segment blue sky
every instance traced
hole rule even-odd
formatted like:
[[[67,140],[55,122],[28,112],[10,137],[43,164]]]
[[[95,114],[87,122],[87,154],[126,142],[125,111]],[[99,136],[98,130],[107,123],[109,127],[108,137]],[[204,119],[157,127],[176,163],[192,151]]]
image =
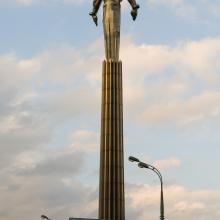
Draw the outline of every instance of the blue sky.
[[[92,6],[92,1],[84,0],[1,0],[0,5],[1,46],[0,51],[0,158],[0,189],[1,199],[0,218],[5,220],[20,219],[38,219],[42,213],[46,213],[54,219],[67,219],[71,216],[88,217],[97,217],[99,152],[100,112],[101,88],[101,64],[104,57],[102,25],[102,8],[99,13],[99,26],[96,28],[88,14]],[[217,220],[220,216],[220,180],[217,168],[219,167],[220,141],[219,131],[220,127],[220,38],[219,34],[220,10],[220,1],[196,0],[139,0],[140,7],[138,19],[134,23],[130,16],[130,8],[125,0],[122,5],[121,58],[123,62],[124,96],[124,124],[126,195],[127,219],[141,219],[146,218],[150,220],[158,216],[159,192],[159,182],[154,174],[140,170],[125,159],[130,155],[137,156],[141,159],[158,167],[164,176],[166,213],[167,219],[192,219]]]

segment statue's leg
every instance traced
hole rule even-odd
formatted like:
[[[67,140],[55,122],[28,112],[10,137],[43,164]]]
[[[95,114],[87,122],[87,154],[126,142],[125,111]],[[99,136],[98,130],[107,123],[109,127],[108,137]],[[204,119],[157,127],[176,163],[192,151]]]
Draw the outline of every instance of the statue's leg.
[[[117,61],[119,59],[119,55],[120,39],[120,4],[116,5],[114,5],[113,16],[112,15],[114,25],[113,28],[112,34],[114,35],[112,37],[113,39],[114,44],[113,42],[114,47],[113,50],[113,55]]]
[[[109,5],[105,4],[103,8],[103,26],[104,34],[105,50],[105,55],[107,60],[110,59],[111,55],[110,57],[110,49],[111,51],[110,44],[111,46],[110,37],[110,18],[109,9]]]
[[[106,4],[104,5],[103,24],[104,29],[105,45],[105,49],[106,59],[110,59],[117,60],[119,59],[119,54],[120,34],[120,4],[116,4],[110,3],[111,4]]]
[[[118,60],[119,58],[119,53],[120,35],[120,4],[116,4],[114,2],[111,6],[111,19],[110,24],[111,22],[110,29],[111,29],[110,32],[111,50],[111,55],[114,60]]]

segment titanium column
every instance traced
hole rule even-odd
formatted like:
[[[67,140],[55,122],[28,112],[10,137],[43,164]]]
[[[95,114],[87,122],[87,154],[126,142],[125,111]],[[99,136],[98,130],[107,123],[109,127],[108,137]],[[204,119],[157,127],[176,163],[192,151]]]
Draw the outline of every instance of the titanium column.
[[[108,220],[125,220],[124,181],[124,164],[123,141],[123,105],[122,82],[122,63],[119,59],[120,33],[120,12],[121,14],[120,4],[121,0],[93,0],[93,10],[90,14],[97,26],[98,22],[97,13],[102,1],[104,2],[103,11],[103,24],[105,44],[105,52],[106,58],[103,62],[102,91],[102,102],[101,125],[100,173],[99,194],[99,219]],[[132,7],[131,14],[134,20],[136,19],[138,6],[135,0],[128,0]]]

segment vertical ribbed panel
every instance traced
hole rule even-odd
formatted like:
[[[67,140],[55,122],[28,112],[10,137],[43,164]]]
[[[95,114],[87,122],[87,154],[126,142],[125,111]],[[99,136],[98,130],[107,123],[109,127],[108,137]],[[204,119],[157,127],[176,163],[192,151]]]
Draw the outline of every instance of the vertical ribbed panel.
[[[123,145],[123,105],[122,82],[122,65],[121,61],[116,61],[108,60],[103,62],[103,70],[102,93],[102,102],[101,139],[100,162],[100,181],[99,204],[99,218],[105,220],[125,220],[124,189],[124,168]]]

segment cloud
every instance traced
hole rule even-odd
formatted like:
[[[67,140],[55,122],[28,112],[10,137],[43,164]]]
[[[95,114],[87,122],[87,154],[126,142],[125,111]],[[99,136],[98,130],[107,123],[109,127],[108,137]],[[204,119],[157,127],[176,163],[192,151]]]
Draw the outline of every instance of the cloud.
[[[197,12],[196,7],[194,2],[192,2],[185,0],[147,0],[148,7],[155,8],[163,6],[161,7],[166,7],[167,9],[171,9],[177,16],[186,17],[190,16],[190,17],[194,16],[192,17],[196,16]]]
[[[162,170],[174,167],[179,167],[181,165],[181,161],[178,159],[174,157],[170,158],[167,158],[169,159],[155,161],[153,165],[160,170]]]
[[[79,150],[75,151],[68,147],[60,149],[44,147],[40,149],[35,148],[31,150],[24,150],[13,156],[13,160],[7,163],[7,167],[1,167],[0,176],[0,182],[1,204],[7,197],[7,199],[1,207],[0,212],[1,217],[8,220],[13,219],[17,216],[21,218],[25,218],[32,215],[32,219],[38,219],[42,213],[46,213],[54,218],[61,218],[66,219],[72,215],[81,216],[82,214],[90,216],[94,216],[94,209],[97,210],[97,198],[93,193],[97,194],[96,189],[81,182],[77,179],[85,165],[85,153]],[[10,206],[15,206],[14,210],[12,213]]]
[[[164,187],[165,214],[165,218],[173,220],[178,219],[182,220],[188,218],[195,220],[199,218],[205,220],[210,219],[217,220],[219,217],[218,207],[217,206],[220,195],[219,191],[213,191],[199,190],[191,191],[181,186],[174,185]],[[128,185],[127,192],[127,207],[131,216],[133,215],[137,216],[136,219],[141,219],[146,218],[152,220],[159,216],[160,192],[160,186],[138,185]],[[136,214],[131,214],[134,212]],[[132,219],[131,217],[127,219]]]
[[[77,165],[81,163],[82,167],[83,153],[78,152],[76,153],[61,153],[61,154],[57,156],[53,155],[52,156],[41,161],[35,164],[31,164],[31,166],[23,166],[21,170],[17,169],[18,172],[21,176],[21,174],[26,175],[43,175],[48,176],[55,175],[59,176],[66,175],[74,175],[74,173],[78,173],[81,167]]]
[[[148,0],[148,3],[152,5],[164,4],[167,5],[173,5],[175,6],[184,4],[186,1],[187,0]]]
[[[78,130],[72,133],[74,134],[71,134],[71,138],[73,143],[71,146],[71,149],[76,150],[78,150],[86,152],[96,152],[96,154],[99,150],[99,134],[96,133],[96,132],[88,130]]]
[[[16,0],[16,3],[19,4],[26,6],[31,6],[29,5],[33,4],[33,0]]]
[[[187,100],[174,100],[170,102],[153,105],[144,112],[141,118],[145,120],[145,122],[150,124],[155,123],[167,123],[172,121],[176,122],[177,126],[182,127],[187,127],[191,125],[205,125],[209,121],[214,120],[218,120],[219,116],[219,111],[220,107],[218,104],[220,96],[219,92],[204,92],[203,94],[193,97]],[[219,123],[219,121],[216,122]]]
[[[58,132],[66,124],[76,123],[78,119],[85,122],[100,117],[101,75],[101,41],[97,41],[86,49],[77,50],[73,48],[65,47],[49,50],[29,59],[19,58],[12,54],[0,55],[0,77],[2,84],[0,91],[1,106],[0,111],[0,141],[2,145],[15,152],[34,146],[40,146],[49,141],[54,132]],[[219,73],[220,67],[219,63],[220,55],[219,51],[220,45],[220,39],[206,39],[196,42],[186,42],[173,47],[165,45],[135,45],[129,38],[123,42],[121,53],[124,64],[124,103],[126,107],[125,116],[130,120],[134,120],[149,125],[167,125],[171,123],[180,128],[206,126],[209,122],[219,125],[220,97],[218,86],[220,80]],[[85,128],[84,133],[89,136],[87,143],[91,142],[89,149],[96,149],[97,135],[87,133]]]
[[[173,123],[179,127],[186,127],[202,123],[205,125],[205,123],[215,118],[218,122],[219,114],[219,91],[218,86],[220,79],[219,74],[220,66],[218,61],[220,57],[219,49],[220,45],[219,39],[205,39],[197,42],[186,42],[181,44],[174,48],[163,45],[143,45],[137,46],[133,44],[126,45],[122,49],[122,58],[128,60],[124,65],[124,72],[126,72],[124,79],[125,103],[131,110],[137,114],[140,121],[150,124],[156,124]]]
[[[49,50],[29,59],[19,58],[12,54],[0,55],[0,79],[2,83],[0,90],[0,101],[1,105],[0,112],[0,140],[2,145],[15,152],[32,146],[41,145],[49,141],[53,132],[57,132],[65,124],[76,122],[79,117],[86,122],[88,118],[100,117],[101,69],[100,65],[102,58],[101,41],[97,41],[86,49],[78,50],[67,47]],[[219,91],[218,87],[220,79],[219,75],[220,67],[219,63],[220,55],[219,51],[220,45],[220,39],[206,39],[195,42],[186,42],[173,47],[165,45],[136,45],[129,39],[123,40],[121,53],[124,64],[124,104],[126,108],[125,115],[130,120],[138,120],[147,125],[158,125],[172,123],[179,127],[206,126],[209,122],[219,124]],[[91,149],[96,147],[97,134],[90,134],[89,141],[93,142]]]
[[[84,56],[71,48],[61,48],[56,51],[47,51],[31,59],[26,59],[18,58],[14,55],[2,55],[0,58],[0,77],[2,84],[0,89],[1,103],[0,113],[1,113],[0,119],[5,126],[1,129],[5,131],[8,129],[6,123],[12,130],[12,127],[18,126],[18,119],[20,114],[24,118],[29,118],[35,115],[40,115],[43,121],[46,117],[54,116],[58,120],[64,112],[68,115],[80,114],[84,109],[87,113],[87,109],[96,110],[99,102],[97,97],[101,94],[97,86],[101,80],[97,79],[100,71],[95,58],[80,58]],[[86,59],[88,64],[89,65],[84,65]],[[94,93],[89,93],[91,89]],[[13,75],[13,80],[10,79]],[[46,119],[43,124],[47,122]],[[89,70],[91,66],[91,72]]]
[[[98,85],[100,84],[101,79],[96,80],[99,73],[99,68],[96,60],[92,57],[88,57],[90,53],[94,50],[92,44],[88,49],[87,54],[82,55],[83,51],[77,51],[72,48],[61,48],[57,51],[46,51],[41,54],[29,59],[20,58],[13,54],[0,55],[0,80],[2,84],[0,91],[0,141],[2,158],[0,161],[1,168],[7,166],[14,158],[14,156],[27,151],[39,150],[53,142],[59,142],[63,134],[54,136],[55,133],[62,133],[63,126],[69,123],[75,123],[78,116],[87,117],[89,109],[92,114],[99,111],[99,99],[100,93]],[[69,140],[69,145],[74,144],[75,149],[81,146],[89,147],[95,149],[96,147],[96,134],[91,133],[87,141],[87,146],[85,141],[80,146],[80,137],[75,137],[76,141]],[[71,127],[68,132],[72,133],[75,129]],[[86,59],[88,66],[84,65]],[[89,142],[93,140],[93,145]],[[92,71],[89,70],[91,66]],[[66,136],[71,135],[67,133]]]
[[[85,216],[96,217],[97,211],[97,201],[98,189],[82,181],[81,170],[85,165],[86,156],[96,153],[99,136],[94,128],[100,126],[96,122],[100,115],[101,69],[100,65],[102,58],[101,41],[98,41],[84,49],[78,50],[68,47],[47,50],[29,59],[20,58],[14,54],[0,55],[0,78],[1,82],[0,93],[0,152],[1,158],[0,182],[1,204],[0,215],[3,219],[26,218],[30,215],[33,220],[38,219],[41,214],[47,213],[53,217],[66,219],[71,216]],[[185,127],[219,123],[219,57],[220,39],[203,39],[197,42],[184,42],[174,47],[166,45],[136,45],[129,38],[123,43],[121,53],[124,64],[124,102],[126,120],[138,122],[146,125],[167,126],[170,122],[179,127]],[[219,192],[207,191],[190,191],[183,187],[175,186],[166,186],[166,213],[170,220],[184,218],[197,219],[203,217],[207,219],[219,219],[219,208],[213,204],[218,204],[219,198]],[[128,186],[127,195],[128,218],[133,219],[136,215],[138,220],[144,218],[153,219],[158,215],[159,187],[142,186]],[[162,169],[181,165],[177,158],[168,158],[167,160],[154,162]],[[84,172],[84,178],[88,180],[88,173]],[[13,206],[15,211],[10,212]],[[90,168],[96,170],[96,166]]]
[[[66,219],[73,215],[80,216],[83,212],[89,216],[94,216],[94,205],[97,201],[97,197],[93,195],[95,190],[91,187],[76,180],[80,175],[81,169],[84,165],[85,152],[78,146],[84,146],[85,143],[92,148],[95,147],[96,135],[93,131],[85,130],[78,131],[71,126],[63,138],[63,121],[69,121],[69,117],[75,122],[78,115],[87,114],[87,109],[91,109],[95,106],[94,97],[96,100],[96,85],[93,81],[94,74],[89,75],[83,61],[74,49],[60,49],[60,52],[45,52],[30,59],[26,59],[20,58],[13,54],[0,55],[0,77],[2,85],[0,89],[0,147],[0,152],[1,156],[0,165],[0,183],[1,203],[5,201],[0,210],[0,215],[2,219],[26,218],[39,219],[41,214],[47,213],[53,217],[58,215],[61,219]],[[70,136],[75,131],[73,138],[67,139],[65,145],[63,142],[66,136]],[[84,90],[89,95],[83,102]],[[86,82],[84,88],[81,87],[81,81]],[[73,102],[73,99],[81,101],[81,107],[78,101]],[[92,67],[94,61],[89,58]],[[84,105],[85,109],[84,113],[81,111]],[[92,139],[94,142],[93,147],[90,142]],[[88,209],[84,208],[88,203]],[[11,213],[11,207],[15,208]],[[92,97],[90,91],[93,91]],[[72,91],[68,91],[70,87]],[[90,99],[90,103],[86,102]],[[83,138],[87,138],[87,142]]]
[[[1,194],[0,200],[2,205],[0,209],[0,215],[6,219],[14,219],[15,215],[24,218],[31,215],[33,220],[38,219],[43,212],[55,219],[61,218],[66,219],[70,217],[91,217],[96,218],[98,210],[98,191],[96,187],[90,187],[77,179],[83,163],[79,161],[83,158],[76,153],[67,152],[63,153],[58,151],[54,159],[45,160],[38,156],[38,160],[39,165],[35,166],[35,171],[30,175],[23,173],[19,173],[14,170],[10,172],[1,173],[1,177],[5,177],[3,182],[7,183],[10,179],[10,184],[1,184],[0,190]],[[220,198],[220,192],[208,190],[190,190],[182,186],[176,185],[168,185],[164,187],[165,211],[165,217],[172,220],[177,219],[181,220],[186,218],[195,219],[200,218],[205,220],[210,218],[216,220],[219,218],[219,206],[217,205]],[[160,186],[147,185],[139,184],[140,185],[126,183],[126,218],[130,220],[135,216],[137,220],[145,218],[152,219],[159,215],[159,206]],[[71,157],[73,162],[77,158],[77,162],[65,170],[69,163],[68,162]],[[31,163],[27,161],[29,155],[25,155],[22,159],[23,163]],[[8,208],[15,205],[13,213]]]
[[[0,134],[0,143],[1,147],[0,149],[1,155],[1,159],[0,164],[1,168],[6,167],[14,160],[14,156],[24,151],[30,151],[34,149],[40,149],[44,144],[48,143],[51,137],[51,133],[47,125],[43,120],[40,120],[40,116],[36,117],[31,115],[28,115],[23,113],[19,114],[16,113],[8,117],[10,118],[3,119],[4,123],[2,128]]]
[[[27,6],[40,5],[57,4],[68,4],[79,5],[83,3],[88,0],[8,0],[6,4],[6,2],[0,2],[0,5],[15,5],[27,7]]]
[[[72,216],[86,216],[95,217],[93,213],[94,212],[93,203],[96,203],[97,199],[93,199],[93,189],[85,186],[83,184],[73,180],[71,182],[71,187],[67,187],[65,179],[55,178],[48,177],[48,178],[33,178],[16,178],[17,186],[9,185],[6,191],[1,188],[1,198],[2,205],[0,211],[1,218],[10,220],[18,216],[25,219],[31,216],[32,219],[36,220],[40,218],[40,215],[45,213],[50,216],[54,219],[59,218],[63,219],[67,219]],[[15,206],[11,213],[10,206]]]
[[[209,19],[214,17],[213,16],[218,18],[219,16],[219,10],[220,6],[219,2],[215,1],[203,0],[204,1],[196,0],[191,1],[187,0],[147,0],[147,5],[151,8],[157,8],[162,7],[172,11],[176,16],[180,16],[186,18],[186,19],[190,18],[191,20],[190,21],[195,18],[200,18],[200,22],[206,22],[211,20]]]

